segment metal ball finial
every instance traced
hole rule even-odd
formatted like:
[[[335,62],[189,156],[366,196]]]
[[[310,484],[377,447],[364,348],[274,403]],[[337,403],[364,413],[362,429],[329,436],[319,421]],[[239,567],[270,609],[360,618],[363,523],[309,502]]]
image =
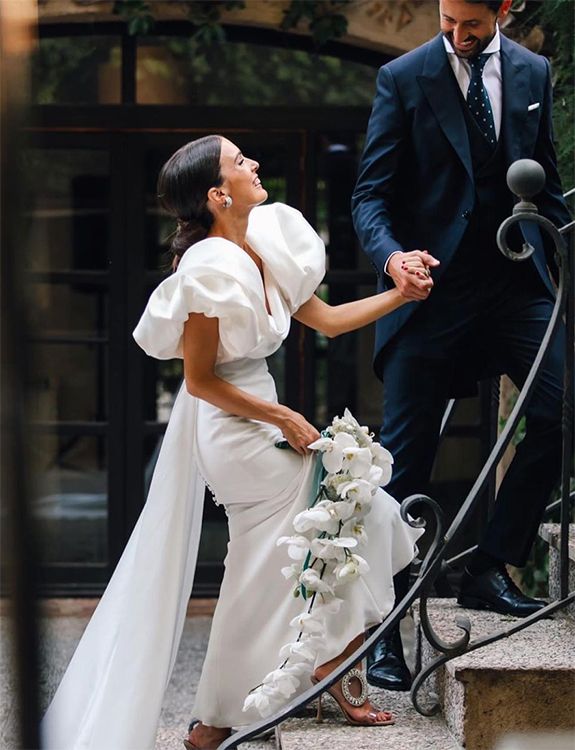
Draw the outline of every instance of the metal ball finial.
[[[545,184],[545,172],[542,166],[536,161],[529,159],[520,159],[511,164],[507,172],[507,183],[511,191],[523,200],[528,200],[540,192],[543,188]]]

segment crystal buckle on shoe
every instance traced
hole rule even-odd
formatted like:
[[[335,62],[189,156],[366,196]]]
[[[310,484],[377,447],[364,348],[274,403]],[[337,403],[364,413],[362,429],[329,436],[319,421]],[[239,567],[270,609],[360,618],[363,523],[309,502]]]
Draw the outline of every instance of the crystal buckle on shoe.
[[[357,707],[361,706],[368,700],[368,686],[366,678],[364,674],[360,669],[355,668],[346,673],[342,679],[341,686],[342,692],[345,699],[350,705]],[[355,678],[360,682],[361,688],[361,692],[359,696],[355,696],[351,693],[350,686],[353,678]]]

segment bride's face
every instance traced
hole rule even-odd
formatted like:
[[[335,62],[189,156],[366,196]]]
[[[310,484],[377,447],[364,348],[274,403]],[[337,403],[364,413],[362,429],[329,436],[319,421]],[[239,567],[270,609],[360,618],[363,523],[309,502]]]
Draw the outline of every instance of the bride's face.
[[[258,176],[259,163],[243,155],[239,148],[230,141],[222,138],[220,161],[221,173],[224,181],[221,189],[231,196],[236,207],[252,207],[258,205],[266,200],[268,196],[267,192],[263,187]]]

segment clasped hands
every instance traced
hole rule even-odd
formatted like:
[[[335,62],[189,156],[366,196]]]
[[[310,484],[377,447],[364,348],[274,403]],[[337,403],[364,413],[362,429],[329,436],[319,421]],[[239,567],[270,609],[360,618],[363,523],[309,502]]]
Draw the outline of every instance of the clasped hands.
[[[390,257],[386,271],[392,278],[396,287],[404,298],[414,301],[426,300],[434,284],[431,274],[431,269],[440,265],[440,261],[435,258],[426,251],[415,250],[408,252],[396,252]]]

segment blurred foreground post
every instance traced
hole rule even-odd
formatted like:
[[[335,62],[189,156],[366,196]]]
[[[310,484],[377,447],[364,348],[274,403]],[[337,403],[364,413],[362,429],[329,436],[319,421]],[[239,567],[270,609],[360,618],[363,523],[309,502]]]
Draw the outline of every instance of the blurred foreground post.
[[[0,112],[0,223],[1,253],[0,298],[2,314],[1,325],[1,429],[0,438],[1,460],[1,484],[0,495],[2,526],[2,559],[3,589],[10,601],[11,642],[13,646],[13,666],[18,694],[19,745],[26,750],[39,748],[38,724],[39,714],[37,695],[37,645],[35,611],[35,557],[36,551],[30,518],[29,498],[30,480],[27,464],[29,449],[25,434],[26,345],[25,336],[26,311],[22,278],[22,264],[26,235],[22,220],[22,188],[19,159],[23,136],[23,128],[28,102],[28,60],[34,44],[37,19],[36,0],[0,0]]]

